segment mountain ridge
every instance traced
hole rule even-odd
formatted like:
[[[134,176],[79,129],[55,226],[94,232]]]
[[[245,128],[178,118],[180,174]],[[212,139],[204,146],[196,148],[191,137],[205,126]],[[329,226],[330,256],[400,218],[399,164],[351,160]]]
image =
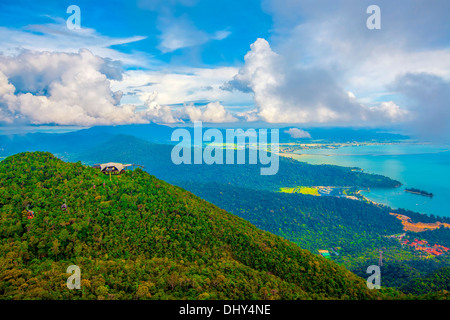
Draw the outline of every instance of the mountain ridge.
[[[124,135],[117,135],[106,142],[79,153],[75,153],[66,159],[73,161],[81,161],[91,164],[102,162],[116,161],[124,163],[138,163],[145,166],[146,171],[166,181],[173,183],[183,180],[183,177],[189,176],[189,180],[201,182],[211,182],[230,183],[240,187],[250,187],[256,189],[275,191],[282,187],[295,187],[299,185],[315,185],[338,186],[345,185],[367,187],[396,187],[402,183],[384,176],[353,171],[349,168],[330,165],[314,165],[279,156],[279,170],[276,175],[268,176],[260,176],[261,164],[248,164],[247,160],[245,164],[229,165],[186,164],[174,165],[171,159],[171,153],[173,146],[169,145],[152,143],[132,136]]]

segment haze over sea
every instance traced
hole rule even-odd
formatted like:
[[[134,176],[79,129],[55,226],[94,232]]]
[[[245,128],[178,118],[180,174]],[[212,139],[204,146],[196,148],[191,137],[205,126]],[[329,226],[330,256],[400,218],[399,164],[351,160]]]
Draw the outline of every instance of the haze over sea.
[[[381,174],[400,181],[403,185],[394,189],[372,189],[368,192],[361,192],[370,200],[388,205],[394,208],[403,208],[418,212],[450,217],[450,145],[417,144],[413,143],[354,146],[343,147],[336,149],[312,149],[299,151],[302,155],[296,159],[313,164],[331,164],[350,167],[360,167],[367,173]],[[433,193],[433,198],[413,194],[405,192],[405,188],[415,188]]]

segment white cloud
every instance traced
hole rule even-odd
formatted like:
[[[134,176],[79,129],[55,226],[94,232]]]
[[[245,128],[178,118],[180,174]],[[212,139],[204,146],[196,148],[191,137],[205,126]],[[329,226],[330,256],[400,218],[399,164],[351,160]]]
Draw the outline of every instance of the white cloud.
[[[217,40],[221,40],[225,39],[232,34],[231,33],[231,32],[227,30],[218,30],[220,31],[216,31],[212,37],[212,39]]]
[[[0,122],[5,123],[21,121],[34,124],[44,124],[53,123],[63,125],[77,125],[84,126],[155,122],[170,123],[189,121],[220,122],[233,122],[238,120],[223,105],[214,98],[222,94],[231,95],[230,91],[224,91],[219,88],[222,82],[208,81],[221,73],[219,71],[198,69],[195,74],[159,74],[159,78],[152,74],[140,73],[124,76],[122,68],[113,61],[99,57],[84,49],[77,53],[43,52],[25,51],[16,56],[0,56]],[[207,98],[210,103],[200,107],[191,102],[178,109],[161,102],[160,96],[156,90],[150,91],[153,86],[151,81],[159,81],[163,83],[162,89],[173,88],[162,95],[166,102],[185,102],[184,98]],[[133,83],[135,88],[144,89],[139,94],[137,103],[121,103],[124,95],[132,92]],[[230,78],[232,71],[225,68],[222,72]],[[113,90],[112,82],[119,88]],[[185,93],[191,90],[191,95]]]
[[[226,39],[231,33],[229,30],[224,30],[208,31],[200,30],[186,12],[185,7],[193,7],[198,4],[199,0],[140,0],[136,3],[140,8],[156,12],[157,18],[157,27],[160,32],[158,49],[163,53],[173,52],[179,49],[193,47],[212,41],[218,41]],[[177,15],[178,12],[185,12],[181,15]]]
[[[155,122],[172,123],[179,122],[180,120],[173,117],[172,109],[168,106],[161,106],[158,101],[158,93],[155,91],[150,95],[145,103],[146,108],[145,113],[148,118]]]
[[[160,43],[157,48],[164,53],[171,52],[183,48],[195,46],[203,44],[212,40],[222,40],[228,37],[232,33],[226,30],[221,30],[217,31],[212,34],[206,32],[198,29],[186,16],[183,16],[178,18],[170,17],[162,17],[159,19],[158,28],[161,32],[160,39]]]
[[[118,90],[122,91],[124,95],[123,99],[129,103],[144,103],[154,91],[158,92],[158,102],[164,105],[183,105],[184,103],[197,102],[207,103],[213,101],[226,101],[227,105],[247,105],[252,104],[252,97],[251,93],[233,92],[221,89],[223,83],[229,81],[237,73],[239,69],[234,67],[219,67],[215,68],[182,68],[158,70],[157,71],[149,70],[144,71],[140,70],[129,70],[124,72],[122,80],[117,80],[111,81],[112,87],[114,91]]]
[[[224,106],[217,102],[212,102],[203,107],[196,107],[192,104],[186,105],[178,112],[182,118],[184,115],[188,117],[191,122],[198,121],[208,122],[213,123],[218,123],[235,122],[239,120],[231,114],[225,110]]]
[[[211,102],[204,106],[196,106],[192,103],[186,104],[181,108],[177,109],[173,109],[167,105],[165,106],[160,105],[158,101],[158,93],[155,91],[150,95],[145,104],[146,108],[144,112],[147,118],[151,119],[156,122],[171,123],[189,121],[193,122],[198,121],[213,123],[222,123],[239,121],[232,114],[225,109],[225,107],[218,102]]]
[[[245,55],[245,64],[239,71],[232,81],[228,82],[225,87],[244,91],[251,90],[254,94],[255,112],[260,119],[273,123],[315,123],[352,124],[367,121],[371,123],[401,120],[407,112],[398,108],[395,104],[386,104],[376,107],[368,107],[359,103],[355,98],[342,88],[329,71],[314,67],[294,66],[289,59],[274,52],[267,41],[263,39],[259,39],[251,45],[251,50]]]
[[[27,26],[19,30],[0,26],[0,50],[3,54],[0,58],[0,122],[27,120],[34,123],[99,124],[157,121],[168,123],[196,119],[207,119],[217,122],[241,120],[280,123],[337,124],[382,124],[425,119],[427,131],[433,129],[432,120],[437,122],[450,121],[444,109],[448,97],[443,89],[450,79],[450,50],[447,43],[449,21],[446,15],[450,6],[449,1],[437,0],[432,3],[413,0],[413,5],[408,6],[405,0],[396,2],[380,0],[382,11],[382,30],[370,31],[365,27],[367,3],[350,0],[327,1],[328,10],[323,10],[323,4],[316,1],[264,0],[265,11],[272,15],[274,23],[271,33],[271,44],[261,38],[252,44],[242,67],[192,68],[167,66],[144,53],[121,53],[110,46],[130,43],[146,39],[141,36],[112,38],[101,35],[92,29],[67,30],[64,19],[56,19],[53,24]],[[140,6],[158,11],[158,28],[161,32],[159,47],[164,53],[226,38],[231,34],[227,29],[202,31],[186,14],[175,18],[179,7],[196,5],[197,0],[141,0]],[[120,64],[148,68],[123,71]],[[92,55],[80,52],[78,48],[88,48]],[[398,79],[408,80],[409,86],[401,84]],[[34,53],[21,53],[23,49],[32,49]],[[403,8],[403,15],[397,15],[399,6]],[[423,73],[440,80],[431,81]],[[230,106],[238,107],[232,115]],[[428,114],[422,110],[436,112]],[[433,88],[433,94],[426,95]]]
[[[410,112],[406,110],[402,109],[396,104],[392,101],[387,101],[389,102],[383,102],[378,106],[373,107],[369,107],[369,111],[367,120],[368,120],[375,118],[376,120],[377,114],[382,114],[386,115],[386,117],[392,121],[403,121],[410,118]]]
[[[292,138],[298,139],[307,138],[311,138],[311,137],[310,133],[301,129],[297,128],[291,128],[288,130],[284,131],[284,132],[289,134]]]
[[[80,50],[78,54],[67,53],[33,52],[27,51],[13,57],[0,56],[0,103],[1,117],[4,122],[23,121],[34,124],[54,123],[64,125],[85,125],[139,123],[149,122],[147,116],[144,112],[136,112],[136,106],[130,105],[117,105],[121,93],[112,91],[107,75],[101,72],[107,60],[94,55],[89,50]]]

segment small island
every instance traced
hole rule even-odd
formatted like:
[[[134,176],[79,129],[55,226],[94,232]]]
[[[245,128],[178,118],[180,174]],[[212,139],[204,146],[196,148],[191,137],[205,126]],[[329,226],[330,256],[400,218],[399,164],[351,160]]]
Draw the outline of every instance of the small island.
[[[433,194],[425,191],[414,188],[407,188],[406,187],[405,192],[407,192],[420,195],[424,196],[433,197]]]

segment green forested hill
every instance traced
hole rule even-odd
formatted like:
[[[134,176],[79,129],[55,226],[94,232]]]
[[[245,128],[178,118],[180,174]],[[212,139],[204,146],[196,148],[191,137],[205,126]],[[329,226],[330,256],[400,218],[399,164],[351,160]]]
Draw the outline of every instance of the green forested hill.
[[[333,262],[314,255],[292,243],[270,233],[262,231],[243,219],[228,213],[182,189],[161,181],[139,169],[114,177],[111,181],[97,170],[78,163],[66,163],[45,152],[16,154],[0,162],[0,298],[5,299],[66,299],[70,298],[97,299],[296,299],[363,299],[386,298],[399,293],[391,291],[389,296],[380,291],[367,289],[365,281]],[[73,263],[81,268],[82,290],[68,290],[66,268]],[[27,210],[34,210],[35,218],[27,219]],[[65,199],[68,207],[67,211],[60,210]]]
[[[402,290],[409,293],[424,295],[428,295],[432,298],[435,298],[434,292],[439,291],[450,291],[450,267],[445,267],[447,268],[442,268],[432,273],[428,276],[424,278],[420,279],[416,279],[408,284],[404,286],[402,286]]]

